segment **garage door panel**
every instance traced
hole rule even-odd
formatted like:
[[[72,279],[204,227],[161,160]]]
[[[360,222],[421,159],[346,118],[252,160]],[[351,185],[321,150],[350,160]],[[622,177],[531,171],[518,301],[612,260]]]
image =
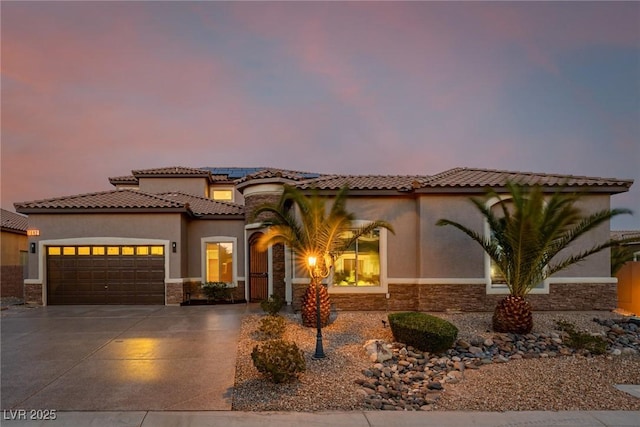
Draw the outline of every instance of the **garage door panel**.
[[[75,247],[62,247],[61,250],[47,256],[47,291],[49,304],[164,304],[164,257],[156,255],[136,255],[150,253],[149,248],[138,251],[135,246],[132,254],[131,247],[92,246],[88,250],[86,246],[81,248]]]

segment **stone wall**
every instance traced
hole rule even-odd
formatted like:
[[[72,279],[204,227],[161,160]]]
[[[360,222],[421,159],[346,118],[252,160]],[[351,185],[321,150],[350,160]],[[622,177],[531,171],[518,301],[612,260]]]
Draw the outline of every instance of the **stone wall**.
[[[24,267],[21,265],[2,265],[0,272],[0,297],[8,297],[23,298],[24,294],[24,280],[23,276],[24,272]]]
[[[24,295],[25,303],[30,304],[34,304],[41,305],[43,304],[42,291],[43,289],[41,284],[24,284]]]
[[[184,293],[184,287],[182,283],[166,283],[166,305],[178,305],[184,301],[185,294]]]
[[[330,294],[332,305],[336,310],[361,311],[428,311],[433,312],[453,310],[469,312],[491,312],[505,295],[487,295],[484,285],[472,284],[435,284],[423,285],[389,284],[389,298],[384,294]],[[617,305],[617,284],[550,284],[550,294],[531,294],[526,296],[535,311],[568,311],[613,310]],[[299,311],[306,284],[296,284],[293,288],[293,309]]]
[[[273,292],[274,294],[280,297],[284,300],[285,298],[285,254],[284,245],[278,244],[273,246],[272,251],[272,262]]]

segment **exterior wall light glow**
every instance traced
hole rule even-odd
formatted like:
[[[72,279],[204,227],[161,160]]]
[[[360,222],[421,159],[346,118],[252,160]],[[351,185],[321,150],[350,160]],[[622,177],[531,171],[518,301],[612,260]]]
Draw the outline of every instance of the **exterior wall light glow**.
[[[38,229],[27,229],[27,236],[39,236],[40,234],[40,230]]]

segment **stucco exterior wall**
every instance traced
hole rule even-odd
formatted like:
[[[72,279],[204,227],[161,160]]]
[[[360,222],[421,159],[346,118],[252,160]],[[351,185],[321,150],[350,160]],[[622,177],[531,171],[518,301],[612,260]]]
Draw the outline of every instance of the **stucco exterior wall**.
[[[24,287],[23,283],[25,268],[23,264],[22,255],[28,251],[28,239],[26,234],[2,231],[0,237],[1,246],[0,263],[0,296],[22,298],[24,293]]]
[[[611,277],[610,251],[608,249],[593,255],[583,261],[555,274],[554,277]],[[560,253],[557,257],[563,257],[570,254],[574,254],[589,249],[596,244],[607,242],[610,238],[610,223],[606,222],[574,242],[567,250]],[[576,205],[583,211],[583,215],[588,215],[604,209],[610,209],[610,199],[609,195],[604,194],[602,195],[586,195],[581,197],[580,201]]]
[[[203,177],[198,177],[188,178],[184,177],[176,178],[169,178],[155,177],[151,178],[143,177],[139,179],[139,189],[142,191],[151,193],[182,192],[195,195],[202,197],[208,197],[209,191],[209,185],[207,179]]]
[[[480,246],[459,230],[451,226],[436,226],[436,222],[443,218],[458,222],[481,233],[483,229],[483,222],[481,216],[476,212],[467,195],[421,195],[418,202],[420,221],[418,237],[420,244],[419,278],[484,278],[484,253]]]
[[[0,263],[3,265],[21,265],[21,256],[20,251],[28,251],[28,240],[26,234],[22,234],[10,232],[2,231],[0,236],[1,244]]]
[[[188,246],[187,250],[189,254],[187,265],[189,266],[185,277],[202,279],[202,269],[203,257],[201,243],[201,239],[207,237],[222,237],[220,236],[234,237],[238,240],[236,249],[237,253],[236,264],[235,268],[237,278],[245,277],[244,267],[245,261],[244,220],[240,219],[237,220],[197,220],[189,222],[188,231]]]

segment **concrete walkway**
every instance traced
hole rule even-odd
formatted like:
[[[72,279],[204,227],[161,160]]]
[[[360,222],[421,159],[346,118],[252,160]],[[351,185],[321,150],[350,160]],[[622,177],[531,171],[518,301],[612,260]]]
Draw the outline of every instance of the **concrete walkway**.
[[[80,427],[88,426],[105,427],[246,427],[252,426],[271,427],[291,427],[295,426],[322,427],[466,427],[602,427],[640,427],[640,412],[608,411],[524,412],[385,412],[381,411],[359,412],[285,413],[256,413],[221,411],[201,412],[155,412],[134,411],[130,412],[57,412],[55,421],[17,419],[17,414],[4,413],[2,426],[21,427],[49,426]],[[24,417],[29,418],[32,414],[27,413]]]

